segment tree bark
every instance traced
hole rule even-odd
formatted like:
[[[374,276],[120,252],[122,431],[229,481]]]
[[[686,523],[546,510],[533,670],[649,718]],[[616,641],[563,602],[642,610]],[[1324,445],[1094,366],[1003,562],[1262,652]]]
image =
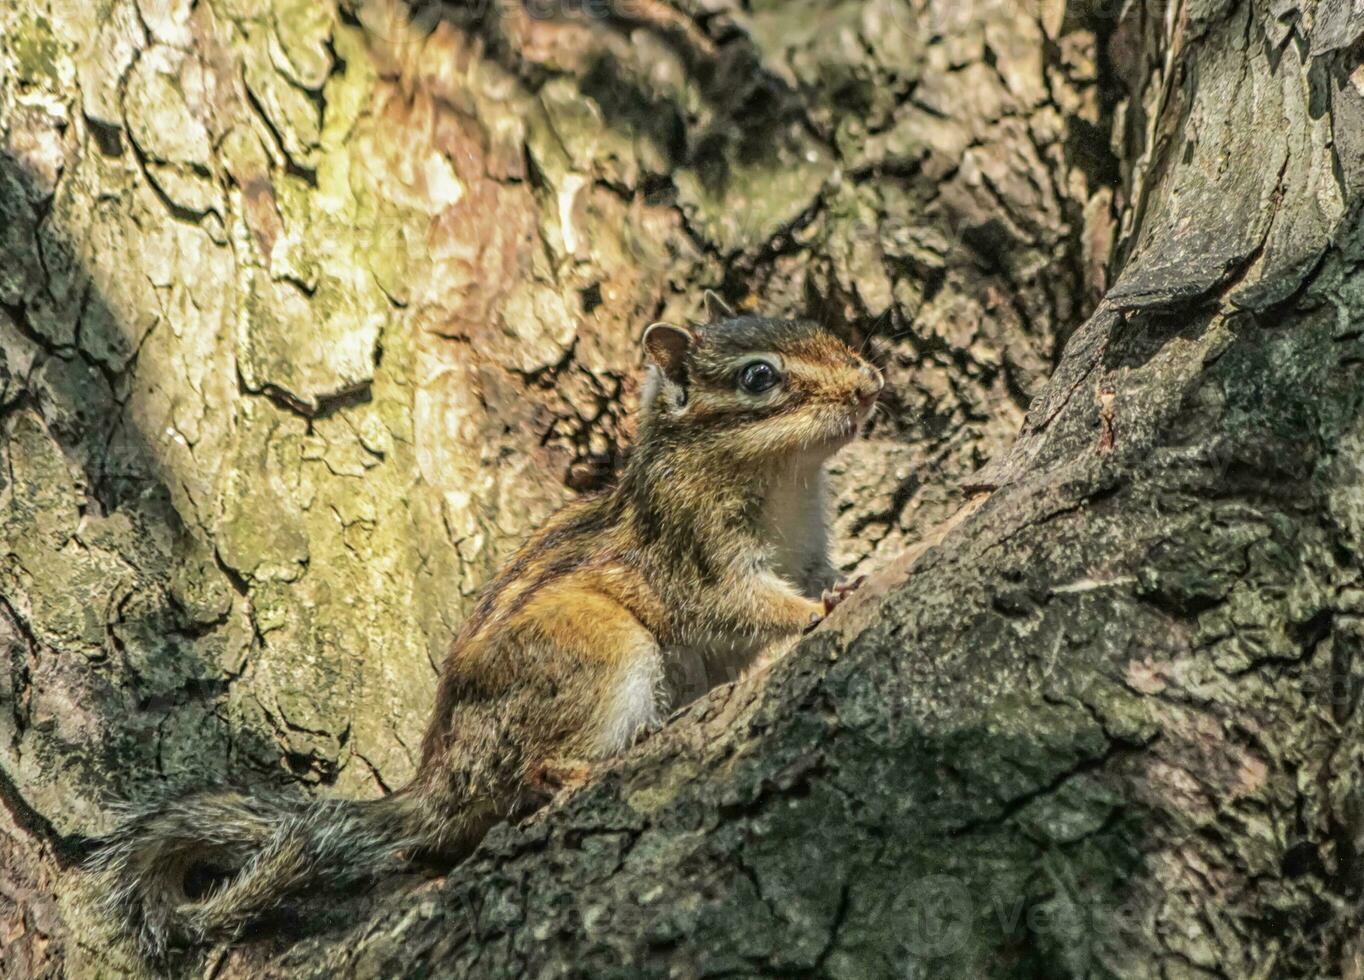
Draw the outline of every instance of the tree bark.
[[[1360,645],[1364,632],[1364,329],[1364,18],[1344,0],[1090,4],[868,0],[577,4],[116,0],[91,7],[55,2],[0,9],[0,645],[0,974],[99,975],[142,969],[84,908],[76,867],[86,839],[113,825],[113,805],[228,780],[353,797],[378,794],[408,777],[439,659],[472,593],[508,547],[567,496],[607,478],[628,441],[638,330],[695,311],[704,285],[768,312],[817,316],[866,345],[886,367],[894,397],[869,436],[833,462],[842,567],[874,578],[769,674],[712,693],[575,796],[522,825],[498,828],[474,857],[438,882],[392,882],[190,964],[218,976],[405,975],[1362,975]]]

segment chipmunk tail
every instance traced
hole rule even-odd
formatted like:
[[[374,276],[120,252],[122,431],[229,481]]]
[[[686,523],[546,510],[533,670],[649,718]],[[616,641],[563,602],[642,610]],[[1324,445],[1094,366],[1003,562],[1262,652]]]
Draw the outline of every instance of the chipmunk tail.
[[[435,820],[420,796],[400,792],[374,801],[307,801],[275,795],[220,790],[195,794],[133,815],[98,847],[87,864],[102,911],[130,932],[145,957],[159,961],[174,947],[236,938],[243,929],[282,909],[291,897],[297,898],[305,889],[340,888],[409,868],[414,856],[443,850],[453,821]]]

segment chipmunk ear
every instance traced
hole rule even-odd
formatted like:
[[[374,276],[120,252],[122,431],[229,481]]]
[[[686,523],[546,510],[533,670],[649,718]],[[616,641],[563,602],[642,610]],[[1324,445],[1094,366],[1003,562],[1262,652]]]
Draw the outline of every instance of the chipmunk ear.
[[[737,316],[735,311],[715,290],[707,289],[703,295],[704,307],[708,323],[713,323],[726,319],[731,319]]]
[[[695,339],[694,334],[687,329],[666,323],[655,323],[646,329],[643,338],[643,343],[650,357],[665,378],[676,384],[685,385],[686,379],[685,358]]]

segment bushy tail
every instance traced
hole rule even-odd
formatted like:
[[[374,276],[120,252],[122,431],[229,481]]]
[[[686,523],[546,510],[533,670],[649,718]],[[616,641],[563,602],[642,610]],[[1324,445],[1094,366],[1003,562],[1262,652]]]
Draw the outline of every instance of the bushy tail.
[[[159,959],[172,945],[230,938],[309,888],[339,887],[403,869],[416,853],[440,850],[451,829],[450,822],[435,819],[419,798],[400,793],[374,801],[305,801],[277,796],[215,791],[193,795],[133,816],[92,855],[89,867],[104,910],[129,928],[146,956]]]

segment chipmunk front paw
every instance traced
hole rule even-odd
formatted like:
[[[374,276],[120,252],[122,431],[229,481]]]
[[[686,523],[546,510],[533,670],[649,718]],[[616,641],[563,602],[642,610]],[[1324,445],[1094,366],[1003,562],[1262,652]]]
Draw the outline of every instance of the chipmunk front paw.
[[[825,617],[831,612],[849,596],[864,584],[867,576],[862,575],[848,582],[836,583],[832,588],[824,591],[822,597],[822,601]]]

